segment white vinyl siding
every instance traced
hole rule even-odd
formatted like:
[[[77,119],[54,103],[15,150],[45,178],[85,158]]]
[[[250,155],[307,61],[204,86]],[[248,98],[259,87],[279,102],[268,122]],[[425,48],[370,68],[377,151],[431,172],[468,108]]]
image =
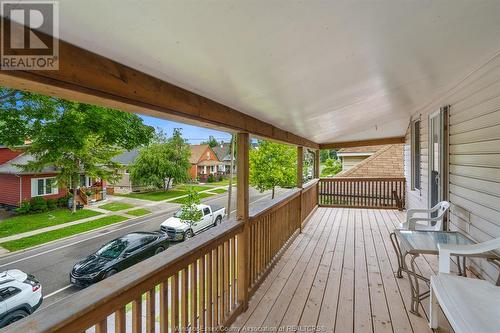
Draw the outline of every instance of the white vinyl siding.
[[[48,178],[32,178],[31,181],[31,197],[58,194],[58,188],[56,184],[56,181],[54,177],[50,177]]]
[[[428,182],[427,177],[427,143],[428,115],[443,106],[450,105],[449,116],[449,167],[448,198],[451,203],[448,226],[449,230],[459,230],[480,243],[493,238],[500,237],[500,57],[498,56],[470,75],[444,97],[421,110],[422,168],[422,188],[420,197],[413,191],[409,191],[408,200],[408,208],[427,207]],[[488,280],[497,281],[498,269],[493,265],[483,260],[470,259],[470,266]],[[407,144],[406,163],[410,162],[410,130],[407,134]],[[407,178],[412,172],[406,167]]]

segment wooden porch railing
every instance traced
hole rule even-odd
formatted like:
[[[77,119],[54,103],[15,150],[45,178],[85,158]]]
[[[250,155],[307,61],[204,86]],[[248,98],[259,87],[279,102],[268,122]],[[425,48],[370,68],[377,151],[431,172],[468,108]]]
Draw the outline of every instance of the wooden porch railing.
[[[158,329],[163,333],[204,331],[229,326],[244,309],[238,301],[238,288],[240,283],[238,268],[238,260],[246,260],[248,288],[250,294],[257,288],[291,241],[299,232],[304,216],[308,216],[316,206],[317,181],[303,189],[291,190],[285,197],[252,207],[248,223],[251,228],[245,228],[244,223],[232,220],[224,223],[136,265],[49,307],[39,310],[29,317],[6,328],[6,332],[83,332],[90,328],[99,333],[105,333],[112,324],[115,333],[124,333],[130,326],[133,332],[154,332]],[[249,249],[245,259],[238,255],[238,239],[246,229],[249,233]]]
[[[319,184],[319,206],[345,207],[370,208],[400,209],[404,209],[406,185],[405,178],[354,178],[341,177],[337,178],[330,178],[320,179]]]

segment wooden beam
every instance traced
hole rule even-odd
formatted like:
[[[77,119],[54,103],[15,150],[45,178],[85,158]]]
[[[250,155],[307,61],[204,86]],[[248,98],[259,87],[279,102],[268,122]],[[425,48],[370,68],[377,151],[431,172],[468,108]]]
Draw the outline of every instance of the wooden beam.
[[[303,182],[303,148],[302,146],[298,146],[297,149],[297,168],[296,183],[296,187],[298,188],[302,188]]]
[[[237,219],[244,225],[243,232],[237,236],[238,259],[238,293],[237,291],[239,305],[240,303],[244,312],[248,308],[249,288],[249,261],[248,254],[250,225],[249,224],[249,140],[250,138],[248,133],[238,133],[237,136],[237,212]]]
[[[141,113],[153,116],[186,122],[194,125],[203,126],[209,125],[219,129],[251,133],[258,136],[286,143],[314,148],[318,148],[318,144],[224,105],[202,96],[89,51],[63,41],[59,41],[59,70],[55,71],[46,70],[30,71],[0,71],[0,85],[21,90],[25,90],[72,100],[114,108],[129,112]]]
[[[320,149],[327,149],[348,148],[352,147],[373,146],[377,145],[396,144],[400,144],[405,142],[405,137],[403,136],[401,137],[393,137],[377,139],[366,140],[354,141],[348,141],[340,142],[326,143],[320,144]]]

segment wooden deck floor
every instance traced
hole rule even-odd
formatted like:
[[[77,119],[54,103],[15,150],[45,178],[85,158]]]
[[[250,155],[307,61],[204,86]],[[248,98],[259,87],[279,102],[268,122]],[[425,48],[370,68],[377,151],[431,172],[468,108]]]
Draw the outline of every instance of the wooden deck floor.
[[[301,234],[294,241],[250,300],[248,311],[240,315],[233,325],[233,329],[254,330],[260,332],[277,331],[280,327],[283,332],[292,331],[294,326],[299,326],[301,331],[336,332],[340,333],[353,332],[359,333],[364,332],[432,332],[427,325],[428,299],[424,303],[420,310],[422,318],[408,312],[410,301],[410,289],[407,276],[402,279],[397,279],[394,273],[397,268],[397,260],[388,235],[404,218],[404,213],[390,210],[345,209],[339,208],[319,208],[311,218]],[[425,277],[437,271],[437,258],[432,256],[417,258],[419,270]],[[453,332],[441,313],[439,332]]]

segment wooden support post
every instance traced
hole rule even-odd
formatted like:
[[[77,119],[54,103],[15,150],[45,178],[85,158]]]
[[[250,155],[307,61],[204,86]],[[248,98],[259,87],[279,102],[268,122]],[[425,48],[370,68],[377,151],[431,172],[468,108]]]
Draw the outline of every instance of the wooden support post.
[[[303,148],[302,146],[298,146],[297,149],[297,174],[296,187],[298,188],[302,188],[303,186]]]
[[[320,150],[318,149],[319,150],[315,150],[314,170],[314,178],[320,178]]]
[[[248,307],[249,271],[248,249],[249,243],[249,193],[249,133],[238,133],[237,136],[237,220],[244,224],[244,229],[242,233],[238,235],[237,241],[238,259],[238,301],[242,307],[242,311],[246,311]]]
[[[296,183],[296,187],[300,189],[303,187],[303,158],[304,154],[302,146],[297,146],[297,168]],[[302,223],[303,219],[302,212],[302,194],[301,192],[298,208],[298,216],[300,232],[302,232]]]

